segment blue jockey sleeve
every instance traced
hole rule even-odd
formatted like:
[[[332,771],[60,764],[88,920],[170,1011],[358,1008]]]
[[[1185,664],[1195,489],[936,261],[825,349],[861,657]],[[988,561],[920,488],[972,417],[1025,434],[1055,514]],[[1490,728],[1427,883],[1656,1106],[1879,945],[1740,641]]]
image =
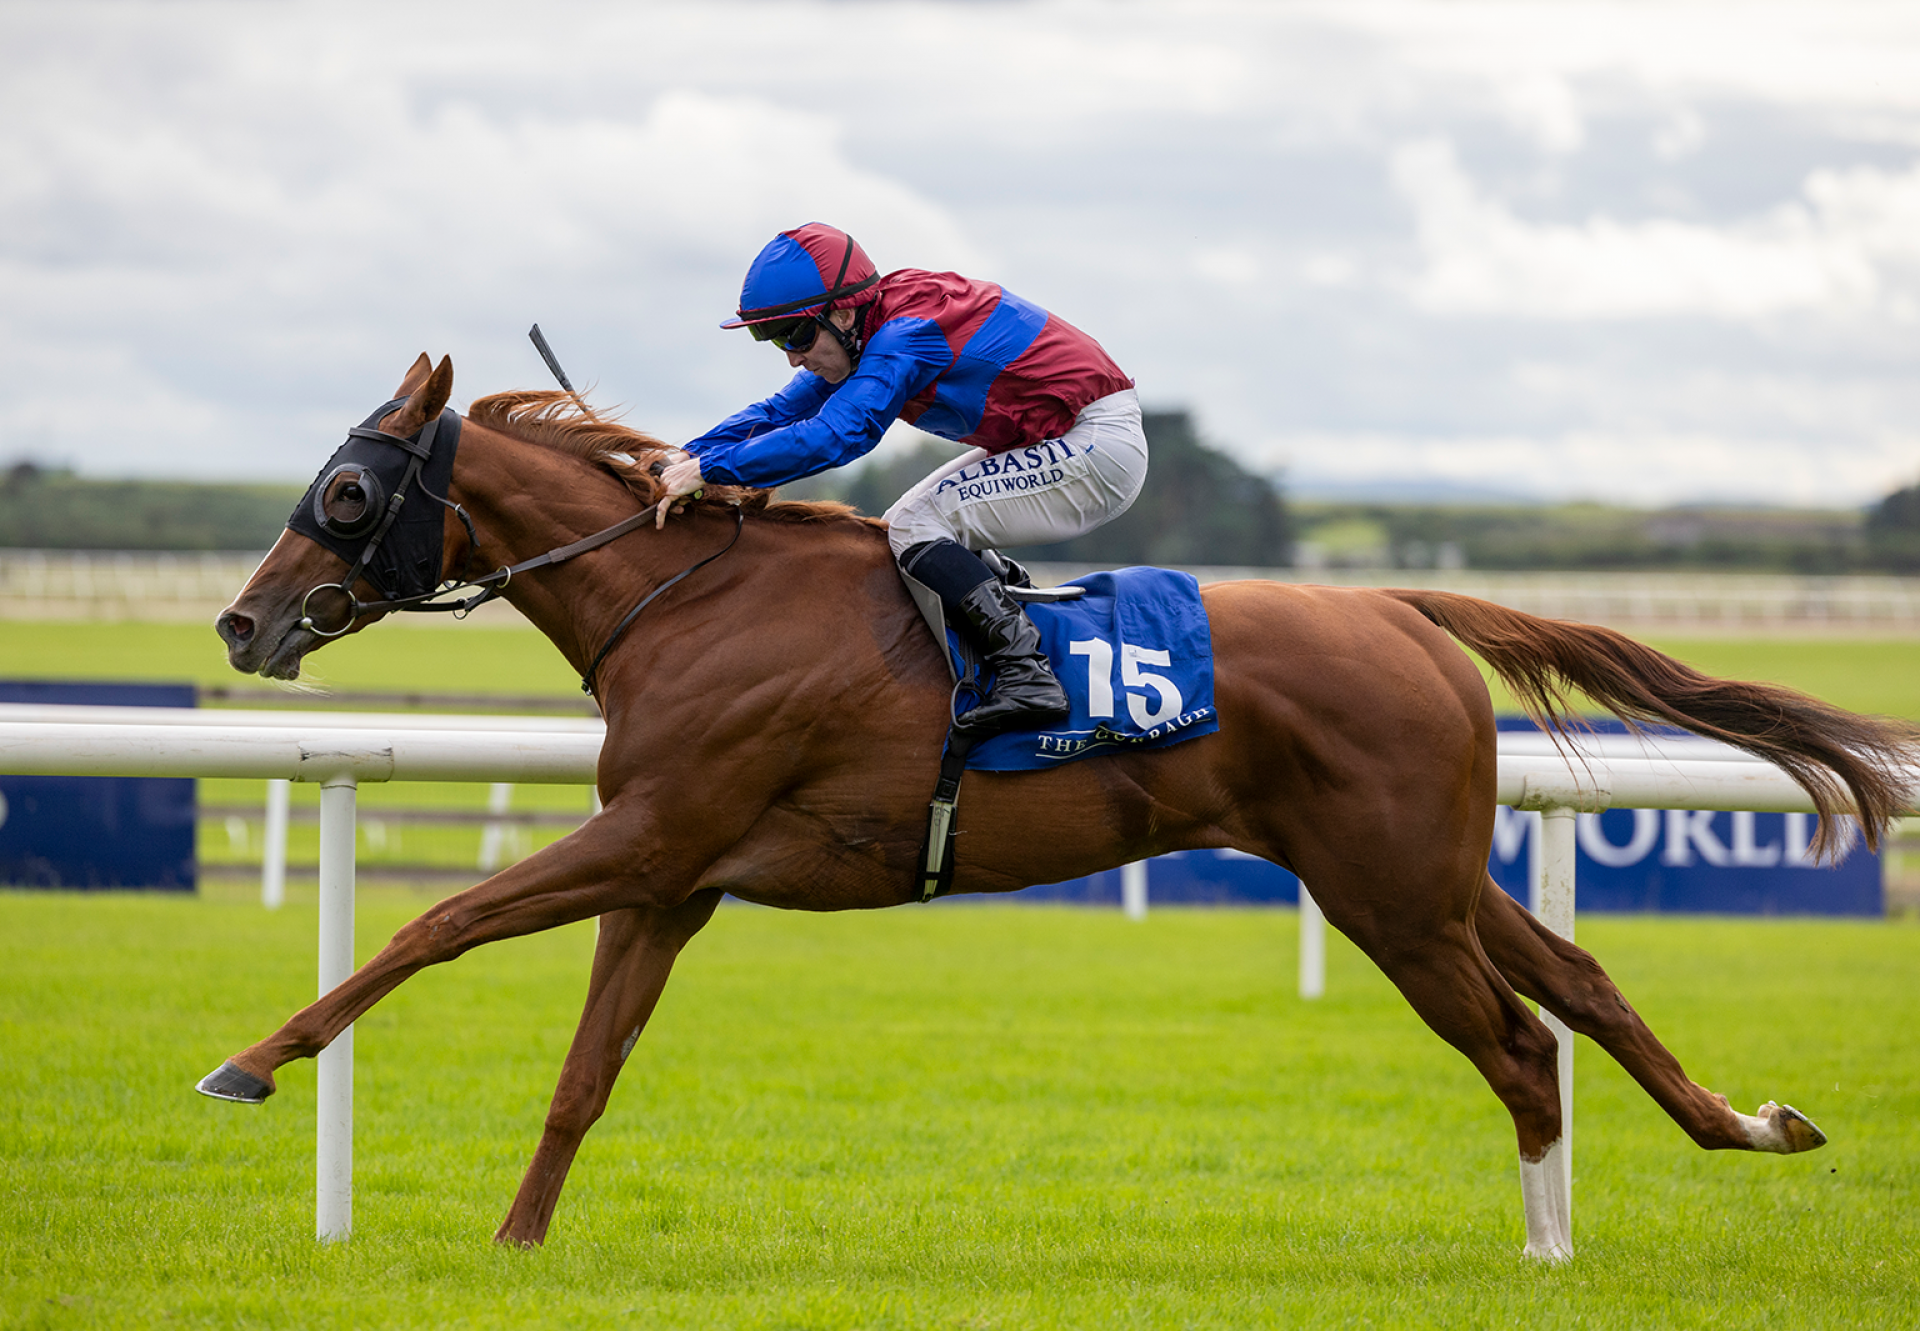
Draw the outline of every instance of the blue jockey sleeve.
[[[772,488],[849,462],[872,450],[907,402],[951,363],[952,353],[946,338],[931,321],[904,317],[884,324],[869,340],[856,371],[837,386],[803,370],[780,393],[733,416],[685,447],[700,459],[702,476],[717,483]]]
[[[814,415],[833,390],[820,376],[802,370],[775,395],[740,411],[685,445],[685,451],[703,458],[703,463],[716,445],[740,443],[764,434],[770,430]]]

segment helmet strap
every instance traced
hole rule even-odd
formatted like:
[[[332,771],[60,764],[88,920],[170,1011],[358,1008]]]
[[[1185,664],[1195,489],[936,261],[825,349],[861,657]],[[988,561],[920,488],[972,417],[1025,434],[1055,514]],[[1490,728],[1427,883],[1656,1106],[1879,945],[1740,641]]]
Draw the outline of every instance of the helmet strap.
[[[851,367],[857,368],[861,353],[860,339],[851,332],[840,328],[829,317],[833,310],[833,303],[831,299],[814,318],[839,344],[848,357]],[[830,289],[831,294],[842,291],[854,248],[852,237],[848,236],[839,271]],[[859,316],[856,308],[855,325],[859,324]]]
[[[846,354],[852,367],[857,368],[862,350],[861,340],[850,330],[843,330],[828,317],[832,311],[830,306],[813,316],[816,323],[834,338]],[[856,327],[858,322],[858,317],[856,313]]]

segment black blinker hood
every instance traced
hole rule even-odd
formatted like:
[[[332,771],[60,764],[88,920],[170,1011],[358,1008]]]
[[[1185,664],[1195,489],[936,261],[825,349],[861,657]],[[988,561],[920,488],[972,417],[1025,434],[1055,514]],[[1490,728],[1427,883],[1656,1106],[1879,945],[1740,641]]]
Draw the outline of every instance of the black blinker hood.
[[[425,595],[439,586],[442,571],[444,510],[460,436],[461,416],[449,408],[407,440],[379,431],[378,423],[408,400],[403,396],[375,410],[323,466],[286,523],[288,528],[320,544],[353,568],[365,558],[364,574],[386,600]],[[326,529],[319,520],[317,503],[322,485],[342,465],[355,465],[374,475],[388,503],[397,494],[401,504],[390,525],[377,523],[360,535],[344,537]]]

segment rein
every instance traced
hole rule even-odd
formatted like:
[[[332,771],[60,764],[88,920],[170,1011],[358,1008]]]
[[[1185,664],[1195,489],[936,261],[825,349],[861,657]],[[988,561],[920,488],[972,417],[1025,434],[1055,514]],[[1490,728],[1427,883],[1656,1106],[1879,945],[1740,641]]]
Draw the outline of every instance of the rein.
[[[365,613],[406,612],[443,612],[466,613],[502,595],[514,576],[545,567],[557,565],[609,544],[649,522],[665,499],[618,523],[572,543],[477,578],[449,584],[420,595],[368,603],[353,600],[350,622]],[[581,677],[582,692],[597,698],[593,680],[601,664],[647,606],[678,583],[731,550],[744,529],[744,512],[735,508],[736,529],[723,548],[696,561],[646,595],[615,626]],[[478,594],[454,601],[443,602],[430,599],[463,587],[482,588]]]
[[[370,602],[353,601],[351,618],[356,619],[365,613],[408,612],[441,612],[466,613],[500,596],[516,575],[563,562],[606,545],[640,527],[653,518],[660,504],[656,502],[635,515],[578,541],[482,576],[446,583],[422,594]],[[479,594],[452,601],[437,601],[432,599],[466,587],[480,588]],[[468,520],[470,549],[477,546],[477,536]],[[338,584],[328,584],[316,591],[334,587]]]

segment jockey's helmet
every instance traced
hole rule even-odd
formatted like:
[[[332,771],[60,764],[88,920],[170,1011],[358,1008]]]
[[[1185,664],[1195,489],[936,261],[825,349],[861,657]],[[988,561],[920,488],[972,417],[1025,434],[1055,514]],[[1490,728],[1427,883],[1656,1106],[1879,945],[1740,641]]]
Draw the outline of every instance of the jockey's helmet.
[[[791,328],[796,322],[819,318],[832,309],[856,306],[872,300],[880,274],[859,244],[840,229],[818,222],[780,233],[759,252],[746,275],[736,316],[722,323],[723,328],[749,327],[762,341]]]

